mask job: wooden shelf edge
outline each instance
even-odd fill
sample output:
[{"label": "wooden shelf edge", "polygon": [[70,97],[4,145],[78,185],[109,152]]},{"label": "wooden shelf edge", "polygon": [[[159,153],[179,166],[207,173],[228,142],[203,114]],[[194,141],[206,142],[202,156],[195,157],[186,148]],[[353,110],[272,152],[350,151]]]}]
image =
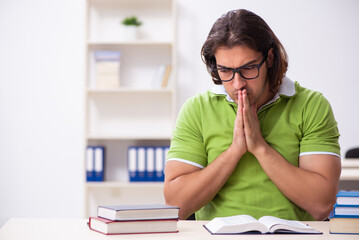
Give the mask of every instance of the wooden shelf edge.
[{"label": "wooden shelf edge", "polygon": [[159,136],[154,135],[148,136],[135,135],[127,136],[103,136],[97,135],[99,136],[93,135],[91,135],[87,137],[87,140],[115,140],[113,141],[120,140],[170,140],[172,137],[169,135],[163,136],[165,135]]},{"label": "wooden shelf edge", "polygon": [[89,47],[94,47],[113,46],[121,46],[125,45],[128,46],[134,45],[132,46],[147,46],[145,45],[151,46],[156,46],[154,45],[162,46],[160,45],[167,46],[172,46],[173,44],[173,42],[168,40],[169,41],[163,40],[145,40],[125,41],[111,41],[103,40],[99,41],[93,40],[89,40],[88,39],[87,44]]},{"label": "wooden shelf edge", "polygon": [[106,181],[102,182],[86,182],[85,185],[88,188],[134,188],[153,187],[157,187],[162,188],[164,184],[163,182],[123,182],[109,181]]},{"label": "wooden shelf edge", "polygon": [[174,90],[171,88],[152,88],[144,89],[130,88],[126,88],[108,89],[98,89],[88,88],[87,91],[87,93],[92,94],[101,94],[106,93],[104,94],[111,93],[169,93],[169,94],[173,93]]}]

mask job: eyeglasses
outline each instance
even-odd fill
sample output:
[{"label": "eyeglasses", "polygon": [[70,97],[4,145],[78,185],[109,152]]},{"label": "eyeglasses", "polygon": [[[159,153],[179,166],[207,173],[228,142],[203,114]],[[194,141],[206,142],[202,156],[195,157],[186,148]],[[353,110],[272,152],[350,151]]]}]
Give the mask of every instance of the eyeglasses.
[{"label": "eyeglasses", "polygon": [[217,68],[213,68],[212,71],[214,74],[214,76],[218,76],[218,80],[222,82],[227,82],[231,81],[234,77],[236,72],[237,73],[244,79],[249,80],[257,78],[259,75],[259,71],[261,67],[265,61],[268,55],[268,51],[259,64],[252,64],[246,65],[236,68],[229,68],[223,67]]}]

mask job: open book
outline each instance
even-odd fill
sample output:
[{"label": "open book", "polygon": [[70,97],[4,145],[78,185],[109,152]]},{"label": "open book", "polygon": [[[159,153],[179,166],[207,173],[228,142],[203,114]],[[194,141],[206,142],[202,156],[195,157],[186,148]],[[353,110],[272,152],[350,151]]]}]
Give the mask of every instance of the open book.
[{"label": "open book", "polygon": [[319,234],[323,233],[299,221],[287,220],[271,216],[264,216],[257,220],[249,215],[238,215],[234,216],[226,217],[221,217],[215,218],[203,226],[212,234],[249,234],[258,233],[256,234],[278,233]]}]

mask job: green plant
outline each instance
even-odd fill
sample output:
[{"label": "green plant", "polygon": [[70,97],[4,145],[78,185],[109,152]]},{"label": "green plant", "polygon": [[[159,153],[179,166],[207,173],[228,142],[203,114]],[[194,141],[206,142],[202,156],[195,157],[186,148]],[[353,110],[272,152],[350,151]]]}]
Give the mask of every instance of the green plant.
[{"label": "green plant", "polygon": [[136,16],[130,16],[132,17],[127,17],[123,19],[121,23],[127,26],[138,26],[142,25],[142,22],[138,20]]}]

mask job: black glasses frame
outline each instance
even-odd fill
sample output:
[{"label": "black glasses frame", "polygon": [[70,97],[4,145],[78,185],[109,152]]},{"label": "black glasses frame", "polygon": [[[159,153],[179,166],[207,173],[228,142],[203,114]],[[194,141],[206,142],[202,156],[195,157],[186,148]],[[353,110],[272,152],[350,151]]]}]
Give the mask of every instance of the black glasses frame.
[{"label": "black glasses frame", "polygon": [[[245,65],[237,68],[223,68],[225,67],[217,68],[213,68],[212,71],[215,75],[219,77],[217,79],[222,82],[227,82],[232,81],[235,75],[235,73],[238,73],[243,79],[250,80],[258,78],[260,71],[260,69],[264,62],[266,61],[268,54],[269,51],[267,51],[265,55],[259,64],[250,64],[249,66],[258,68],[257,69],[258,71],[258,73],[256,77],[248,78],[243,76],[240,70],[244,68],[249,67],[247,66],[249,65]],[[227,80],[221,80],[218,73],[218,70],[223,70],[221,69],[231,70],[233,73],[233,75],[231,79]]]}]

